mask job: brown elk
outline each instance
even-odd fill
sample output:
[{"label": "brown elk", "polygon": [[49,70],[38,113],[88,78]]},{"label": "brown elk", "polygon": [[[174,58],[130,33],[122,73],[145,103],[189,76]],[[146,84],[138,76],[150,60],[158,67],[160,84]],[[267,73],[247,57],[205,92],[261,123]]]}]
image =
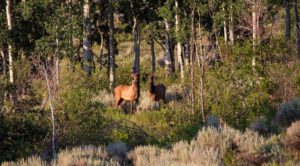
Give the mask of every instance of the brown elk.
[{"label": "brown elk", "polygon": [[161,100],[163,100],[164,104],[166,104],[166,88],[164,84],[160,84],[154,85],[154,76],[152,73],[149,78],[149,89],[148,96],[152,101],[159,102]]},{"label": "brown elk", "polygon": [[130,101],[130,113],[133,113],[133,103],[135,100],[137,104],[138,102],[139,96],[138,92],[139,88],[138,83],[138,78],[139,74],[137,73],[136,73],[132,74],[132,76],[133,78],[131,86],[121,85],[117,86],[114,90],[115,102],[115,108],[116,108],[121,104],[123,100],[128,101]]}]

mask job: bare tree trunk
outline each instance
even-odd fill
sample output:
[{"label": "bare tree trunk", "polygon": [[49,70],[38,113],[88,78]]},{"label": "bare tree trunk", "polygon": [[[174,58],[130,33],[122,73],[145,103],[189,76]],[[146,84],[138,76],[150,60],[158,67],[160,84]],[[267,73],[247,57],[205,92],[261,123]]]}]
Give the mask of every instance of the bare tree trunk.
[{"label": "bare tree trunk", "polygon": [[[13,52],[13,47],[11,42],[9,42],[8,45],[8,49],[9,65],[9,79],[11,84],[14,84],[14,72],[13,65],[14,67]],[[6,0],[6,9],[7,21],[8,29],[9,33],[12,33],[13,28],[12,24],[11,7],[11,0]]]},{"label": "bare tree trunk", "polygon": [[109,40],[106,40],[106,42],[107,48],[106,46],[107,50],[107,59],[106,68],[107,80],[111,79],[110,78],[110,71],[111,73],[110,68],[110,60],[111,62],[110,57],[110,53],[109,44]]},{"label": "bare tree trunk", "polygon": [[202,121],[205,122],[205,116],[204,107],[205,109],[204,105],[205,103],[204,94],[204,78],[205,74],[204,76],[205,70],[205,59],[203,56],[201,61],[200,76],[200,104],[202,116]]},{"label": "bare tree trunk", "polygon": [[5,77],[6,74],[6,58],[4,48],[2,48],[1,51],[2,66],[2,72]]},{"label": "bare tree trunk", "polygon": [[165,19],[166,34],[165,43],[165,58],[166,56],[165,60],[166,68],[165,66],[167,76],[171,74],[172,73],[174,73],[175,69],[174,63],[173,60],[174,59],[173,54],[171,43],[171,41],[169,33],[170,29],[170,25],[167,19]]},{"label": "bare tree trunk", "polygon": [[[133,17],[133,19],[134,23],[133,28],[134,45],[134,60],[132,69],[132,73],[140,73],[140,28],[139,21],[137,17]],[[138,92],[138,99],[140,96],[140,78],[139,74],[137,78]]]},{"label": "bare tree trunk", "polygon": [[225,1],[224,4],[223,8],[224,18],[223,24],[224,28],[223,26],[224,34],[224,40],[226,45],[227,45],[228,39],[228,35],[227,31],[228,33],[227,26],[227,12],[226,5],[227,5]]},{"label": "bare tree trunk", "polygon": [[112,90],[114,86],[115,78],[115,59],[114,42],[114,13],[112,5],[112,1],[110,0],[109,5],[109,39],[110,59],[110,63],[109,61],[110,67],[110,82],[109,86],[110,90]]},{"label": "bare tree trunk", "polygon": [[134,22],[133,28],[134,46],[133,44],[134,48],[134,55],[133,72],[135,73],[139,73],[140,71],[140,42],[139,21],[136,16],[133,18]]},{"label": "bare tree trunk", "polygon": [[[182,53],[182,47],[181,42],[177,42],[177,56],[180,69],[181,75],[181,79],[184,80],[184,67]],[[176,23],[175,21],[176,27],[175,26],[176,30],[177,35],[179,32],[180,26],[179,28],[180,24],[179,26],[180,22],[180,20],[178,10],[179,12],[178,0],[176,0],[175,2],[176,12],[177,10],[175,17]]]},{"label": "bare tree trunk", "polygon": [[92,69],[93,54],[91,48],[92,45],[90,37],[91,33],[90,22],[90,1],[88,0],[84,0],[84,10],[83,21],[84,25],[83,40],[83,69],[87,74],[90,78]]},{"label": "bare tree trunk", "polygon": [[285,36],[286,40],[290,40],[291,36],[291,22],[290,9],[290,5],[288,1],[286,2],[285,3]]},{"label": "bare tree trunk", "polygon": [[191,27],[191,54],[190,58],[191,66],[191,92],[192,90],[191,95],[192,109],[192,113],[195,113],[195,85],[194,70],[194,66],[195,50],[195,25],[194,21],[195,17],[195,0],[193,2],[192,18]]},{"label": "bare tree trunk", "polygon": [[43,67],[44,75],[45,76],[47,89],[50,103],[51,116],[52,124],[52,157],[55,158],[56,158],[55,141],[56,143],[55,139],[56,135],[55,137],[55,118],[54,114],[55,110],[53,102],[53,98],[51,90],[51,87],[47,71],[48,71],[47,64],[46,67]]},{"label": "bare tree trunk", "polygon": [[[252,34],[253,40],[252,42],[253,46],[253,52],[255,52],[258,38],[257,35],[258,32],[256,31],[258,30],[257,27],[257,18],[258,20],[257,15],[257,0],[255,0],[253,1],[252,12],[252,32],[253,30]],[[254,54],[253,53],[252,65],[253,67],[256,66],[256,59]]]},{"label": "bare tree trunk", "polygon": [[255,50],[257,38],[257,26],[256,28],[257,24],[257,20],[256,22],[257,18],[256,5],[256,0],[254,0],[254,3],[252,7],[252,32],[253,42],[252,40],[253,46],[253,50]]},{"label": "bare tree trunk", "polygon": [[[204,93],[204,82],[205,64],[205,60],[206,58],[204,54],[202,40],[201,23],[200,7],[199,9],[198,7],[198,13],[199,17],[198,28],[200,39],[200,57],[198,61],[200,69],[200,89],[199,87],[200,93],[200,105],[202,116],[202,120],[204,123],[205,119],[204,104],[205,104]],[[199,57],[198,53],[197,51],[197,56]]]},{"label": "bare tree trunk", "polygon": [[[59,44],[58,33],[56,32],[57,33],[56,36],[56,56],[55,60],[56,59],[55,63],[56,69],[56,87],[59,87],[59,76],[60,78],[59,74],[60,70],[59,61],[60,56],[59,49]],[[56,25],[56,30],[58,30],[58,28]]]},{"label": "bare tree trunk", "polygon": [[233,45],[234,43],[234,39],[235,41],[234,36],[234,13],[233,4],[233,0],[231,0],[230,6],[230,10],[229,23],[229,34],[230,44]]},{"label": "bare tree trunk", "polygon": [[296,42],[295,40],[296,54],[299,58],[300,56],[300,43],[299,39],[300,41],[299,30],[300,32],[299,22],[298,9],[297,0],[293,0],[293,5],[295,17],[295,34]]},{"label": "bare tree trunk", "polygon": [[155,66],[156,68],[155,63],[155,55],[154,42],[152,34],[150,38],[151,52],[151,64],[152,74],[156,73],[155,72]]},{"label": "bare tree trunk", "polygon": [[101,41],[99,54],[98,59],[99,66],[99,70],[102,70],[103,65],[102,67],[103,61],[103,47],[104,43],[103,34],[99,29]]}]

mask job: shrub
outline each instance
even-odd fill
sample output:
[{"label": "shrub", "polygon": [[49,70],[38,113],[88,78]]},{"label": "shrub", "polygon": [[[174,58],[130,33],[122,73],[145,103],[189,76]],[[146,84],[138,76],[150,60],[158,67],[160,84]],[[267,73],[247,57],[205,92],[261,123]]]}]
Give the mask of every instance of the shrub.
[{"label": "shrub", "polygon": [[160,149],[154,146],[138,147],[133,151],[129,154],[129,158],[133,160],[134,165],[139,166],[150,165],[148,166],[163,165],[168,165],[172,166],[181,165],[185,166],[192,165],[219,165],[221,164],[221,160],[219,156],[218,152],[211,148],[203,149],[198,146],[193,147],[186,142],[182,141],[173,145],[172,149],[168,150],[164,149]]},{"label": "shrub", "polygon": [[105,105],[106,106],[112,106],[110,107],[114,106],[114,95],[112,93],[108,93],[106,90],[102,90],[95,96],[94,96],[92,100],[95,101],[99,102]]},{"label": "shrub", "polygon": [[189,95],[189,90],[186,88],[176,84],[172,84],[171,86],[167,87],[166,95],[166,99],[168,102],[172,101],[176,101],[182,99],[184,97]]},{"label": "shrub", "polygon": [[265,134],[269,131],[269,127],[271,126],[269,126],[267,121],[265,120],[267,119],[258,119],[253,122],[252,123],[250,127],[251,129],[252,130],[261,134]]},{"label": "shrub", "polygon": [[274,120],[277,124],[283,126],[281,127],[286,127],[290,126],[291,123],[295,121],[300,120],[300,100],[298,99],[292,99],[287,102],[280,105],[278,110],[275,116]]},{"label": "shrub", "polygon": [[2,166],[47,166],[47,163],[40,158],[41,157],[34,156],[32,157],[30,157],[25,159],[21,159],[15,162],[6,162],[2,163]]},{"label": "shrub", "polygon": [[300,152],[300,121],[296,121],[298,122],[294,122],[287,130],[287,132],[283,142],[284,142],[284,145],[289,149],[293,151]]},{"label": "shrub", "polygon": [[109,158],[107,153],[104,148],[100,147],[90,146],[80,146],[82,147],[77,147],[69,149],[64,150],[60,152],[59,153],[57,157],[57,162],[53,161],[51,165],[63,166],[90,165],[120,165],[117,158],[113,159]]},{"label": "shrub", "polygon": [[128,146],[123,142],[118,142],[114,143],[109,143],[107,147],[106,148],[107,153],[111,156],[116,156],[120,157],[124,160],[126,157],[126,155],[129,150]]},{"label": "shrub", "polygon": [[143,92],[145,91],[141,92],[140,101],[138,107],[137,105],[137,110],[140,111],[149,111],[154,109],[158,109],[159,108],[158,105],[147,96],[147,92]]}]

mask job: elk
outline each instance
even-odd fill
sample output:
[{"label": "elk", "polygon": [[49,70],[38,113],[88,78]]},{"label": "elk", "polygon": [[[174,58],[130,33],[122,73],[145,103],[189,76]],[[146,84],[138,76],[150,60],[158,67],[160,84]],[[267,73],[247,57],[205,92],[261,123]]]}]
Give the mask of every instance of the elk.
[{"label": "elk", "polygon": [[166,89],[165,85],[161,84],[154,85],[154,76],[152,73],[149,78],[149,89],[148,96],[152,101],[159,102],[161,100],[163,100],[164,104],[166,104],[166,96],[165,98],[166,93]]},{"label": "elk", "polygon": [[139,96],[138,92],[139,88],[138,83],[138,78],[139,74],[137,73],[133,73],[132,76],[133,78],[131,86],[121,85],[117,86],[114,90],[115,103],[115,107],[117,110],[117,107],[121,104],[123,100],[128,101],[130,101],[130,112],[132,115],[133,111],[133,103],[135,100],[137,104],[138,102]]}]

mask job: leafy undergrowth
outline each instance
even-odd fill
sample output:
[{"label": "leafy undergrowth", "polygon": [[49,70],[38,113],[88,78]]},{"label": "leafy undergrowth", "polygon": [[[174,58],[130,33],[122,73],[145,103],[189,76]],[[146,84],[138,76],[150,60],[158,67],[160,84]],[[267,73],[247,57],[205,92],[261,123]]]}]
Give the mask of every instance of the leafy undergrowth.
[{"label": "leafy undergrowth", "polygon": [[[255,132],[248,130],[242,132],[225,125],[221,125],[217,127],[204,127],[198,132],[198,136],[190,141],[181,141],[174,143],[169,146],[162,148],[153,145],[139,146],[130,151],[126,144],[119,142],[105,146],[82,146],[63,150],[58,153],[56,160],[47,162],[36,156],[14,162],[6,162],[1,165],[6,166],[27,166],[32,165],[36,166],[53,165],[63,166],[95,165],[128,165],[145,166],[168,165],[172,166],[179,165],[225,165],[300,165],[299,149],[295,148],[290,150],[289,146],[293,144],[293,147],[299,147],[299,121],[288,128],[286,136],[282,135],[274,135],[268,138],[262,136]],[[291,144],[291,137],[293,139]]]}]

